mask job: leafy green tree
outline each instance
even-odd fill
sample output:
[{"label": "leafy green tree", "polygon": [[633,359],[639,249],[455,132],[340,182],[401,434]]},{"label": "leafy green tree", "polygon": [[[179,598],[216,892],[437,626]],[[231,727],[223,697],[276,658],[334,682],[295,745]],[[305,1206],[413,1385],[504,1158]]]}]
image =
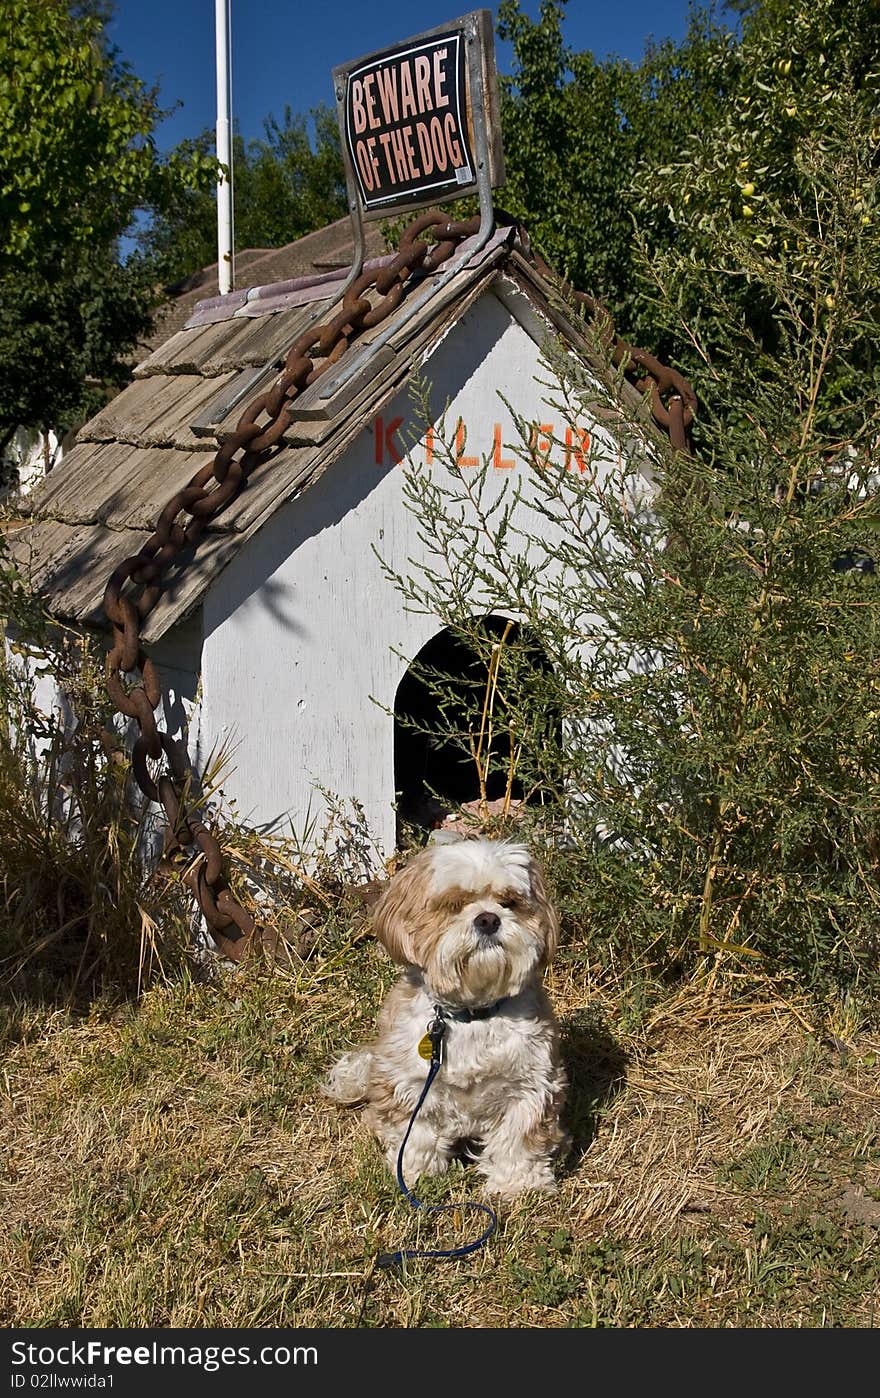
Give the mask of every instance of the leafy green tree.
[{"label": "leafy green tree", "polygon": [[[650,46],[639,65],[572,52],[564,42],[565,0],[544,0],[537,23],[521,14],[516,0],[502,0],[498,31],[514,45],[514,74],[503,82],[502,106],[508,185],[504,202],[525,222],[550,262],[583,289],[604,301],[629,339],[673,359],[700,384],[703,366],[690,340],[671,333],[665,316],[654,313],[654,298],[672,290],[711,353],[717,310],[693,267],[718,255],[718,230],[740,223],[758,250],[783,252],[806,268],[819,227],[804,223],[803,246],[793,248],[780,230],[780,210],[793,198],[804,208],[805,186],[798,157],[805,144],[835,130],[840,104],[853,101],[865,117],[864,137],[875,151],[880,128],[875,114],[880,73],[880,7],[855,0],[744,0],[727,6],[738,18],[726,25],[696,8],[683,41]],[[752,279],[740,278],[741,309],[767,351],[773,351],[776,326],[771,303]],[[874,382],[876,350],[867,336],[852,348],[854,371]],[[868,220],[873,217],[864,190],[854,186],[849,195]]]},{"label": "leafy green tree", "polygon": [[693,16],[687,36],[679,46],[669,41],[649,47],[640,66],[613,57],[599,62],[590,52],[574,53],[564,41],[565,0],[543,0],[538,22],[521,13],[517,0],[502,0],[498,15],[498,33],[514,45],[513,75],[501,79],[503,130],[507,184],[502,196],[505,206],[524,222],[549,262],[576,285],[604,302],[632,337],[638,339],[645,307],[636,268],[633,217],[634,190],[653,179],[664,193],[656,168],[675,159],[693,133],[713,126],[728,97],[731,37],[698,13]]},{"label": "leafy green tree", "polygon": [[[236,134],[233,145],[234,234],[236,250],[252,247],[280,247],[342,216],[348,207],[336,115],[323,104],[311,112],[311,121],[287,107],[281,122],[270,116],[265,123],[265,138],[247,142]],[[141,236],[142,251],[153,259],[163,279],[170,283],[216,260],[216,203],[210,191],[181,188],[177,197]],[[177,148],[180,158],[207,153],[213,146],[214,135],[209,131]]]},{"label": "leafy green tree", "polygon": [[[791,296],[805,295],[801,313],[811,317],[818,248],[827,232],[813,205],[812,163],[838,146],[841,122],[849,123],[865,146],[864,175],[840,191],[866,229],[875,221],[876,150],[880,129],[877,102],[880,74],[880,6],[849,0],[758,0],[743,5],[742,37],[731,44],[725,63],[729,78],[727,99],[713,122],[682,141],[674,155],[643,164],[638,190],[634,188],[630,206],[646,253],[655,263],[655,282],[663,282],[708,351],[725,337],[713,297],[704,295],[707,271],[732,273],[734,264],[718,262],[731,230],[737,230],[757,258],[786,262]],[[859,319],[865,330],[853,337],[846,362],[839,362],[836,378],[823,381],[822,396],[877,391],[876,316],[880,286],[867,287]],[[774,311],[775,300],[759,278],[739,270],[738,294],[745,320],[766,355],[780,350],[780,327]],[[704,364],[690,341],[679,339],[675,351],[700,381]],[[821,296],[834,298],[836,278],[831,271]]]},{"label": "leafy green tree", "polygon": [[119,382],[126,376],[125,358],[149,325],[155,291],[151,269],[138,258],[122,266],[117,246],[139,207],[162,207],[180,185],[206,183],[216,167],[205,155],[158,159],[152,133],[161,115],[155,96],[106,48],[100,6],[71,6],[63,0],[6,0],[0,43],[0,441],[19,425],[64,427],[89,410],[100,384]]}]

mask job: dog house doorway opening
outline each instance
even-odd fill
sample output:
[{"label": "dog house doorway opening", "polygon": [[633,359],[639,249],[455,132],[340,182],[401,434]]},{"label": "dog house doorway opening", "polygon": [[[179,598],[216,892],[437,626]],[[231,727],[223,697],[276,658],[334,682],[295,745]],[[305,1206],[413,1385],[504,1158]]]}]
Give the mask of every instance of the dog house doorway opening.
[{"label": "dog house doorway opening", "polygon": [[[557,750],[561,726],[559,715],[546,703],[529,719],[527,744],[511,762],[511,737],[507,706],[513,675],[531,673],[535,678],[550,673],[550,665],[535,633],[530,627],[497,614],[480,619],[481,640],[476,646],[450,627],[439,632],[417,653],[398,686],[394,708],[394,766],[398,841],[409,831],[437,828],[460,806],[482,799],[495,803],[509,793],[512,803],[543,804],[548,792],[530,779],[527,790],[521,775],[524,768],[533,774],[535,744]],[[489,745],[487,716],[491,708],[492,741]],[[528,688],[539,693],[540,680]]]}]

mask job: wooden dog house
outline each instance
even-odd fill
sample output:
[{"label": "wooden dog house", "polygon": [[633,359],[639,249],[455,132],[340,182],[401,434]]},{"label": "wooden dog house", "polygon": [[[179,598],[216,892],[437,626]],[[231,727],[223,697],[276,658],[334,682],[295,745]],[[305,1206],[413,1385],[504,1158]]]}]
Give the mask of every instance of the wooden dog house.
[{"label": "wooden dog house", "polygon": [[[553,336],[598,376],[584,324],[556,281],[538,271],[513,227],[499,228],[469,262],[413,315],[404,301],[382,328],[384,344],[342,399],[312,416],[294,416],[277,452],[209,528],[195,555],[173,575],[143,628],[143,642],[161,670],[165,725],[172,734],[184,734],[196,769],[223,743],[234,752],[224,787],[242,817],[261,826],[302,829],[320,807],[319,789],[359,801],[379,846],[390,854],[395,840],[394,706],[409,663],[437,635],[437,620],[409,612],[379,563],[404,573],[425,556],[418,520],[404,502],[400,482],[404,465],[446,472],[436,447],[442,431],[462,472],[484,470],[490,494],[519,472],[519,504],[530,530],[547,527],[529,505],[529,469],[580,470],[587,438],[613,455],[615,445],[595,419],[565,425],[548,403],[541,348]],[[112,568],[144,545],[164,504],[216,450],[216,436],[234,424],[242,408],[224,402],[247,369],[276,363],[306,325],[333,312],[340,274],[327,272],[200,302],[186,324],[138,366],[133,382],[81,431],[77,445],[25,506],[30,518],[13,535],[14,552],[57,617],[88,628],[103,628],[102,595]],[[537,464],[519,460],[509,446],[518,437],[507,402],[533,427]],[[625,382],[618,389],[643,416],[645,463],[658,437],[640,395]],[[429,387],[430,423],[416,421],[411,386],[414,374]],[[378,332],[365,331],[356,342],[365,347]]]}]

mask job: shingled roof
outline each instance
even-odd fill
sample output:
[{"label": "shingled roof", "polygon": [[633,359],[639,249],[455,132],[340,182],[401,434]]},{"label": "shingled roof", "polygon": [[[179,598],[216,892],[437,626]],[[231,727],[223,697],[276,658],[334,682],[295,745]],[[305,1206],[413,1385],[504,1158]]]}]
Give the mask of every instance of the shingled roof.
[{"label": "shingled roof", "polygon": [[[248,370],[266,368],[262,379],[256,377],[245,403],[270,382],[291,343],[314,319],[325,320],[340,291],[342,271],[284,281],[198,302],[185,325],[136,368],[134,381],[81,430],[76,446],[22,507],[29,517],[14,523],[8,534],[13,553],[56,616],[88,625],[104,625],[102,598],[111,570],[145,544],[165,503],[215,454],[218,436],[233,429],[242,411],[241,401],[216,422],[207,411]],[[589,359],[592,353],[583,322],[560,294],[559,285],[537,271],[518,242],[513,226],[497,230],[483,249],[412,316],[408,298],[380,325],[359,335],[347,358],[382,334],[391,338],[346,390],[328,404],[319,403],[320,380],[299,399],[279,451],[253,474],[247,487],[206,530],[195,557],[167,578],[165,590],[143,626],[142,640],[153,643],[197,607],[209,586],[243,544],[285,503],[305,490],[346,448],[406,381],[410,372],[487,288],[492,287],[540,342],[554,326]],[[634,389],[622,385],[634,406],[642,404]]]},{"label": "shingled roof", "polygon": [[[250,288],[269,285],[310,275],[320,274],[350,267],[353,257],[352,221],[345,217],[279,248],[246,249],[236,252],[234,266],[236,284]],[[218,263],[212,263],[168,288],[168,301],[158,312],[153,332],[145,341],[135,360],[140,362],[186,324],[201,300],[216,294],[218,287]],[[386,249],[379,225],[374,222],[364,225],[366,258],[380,257]]]}]

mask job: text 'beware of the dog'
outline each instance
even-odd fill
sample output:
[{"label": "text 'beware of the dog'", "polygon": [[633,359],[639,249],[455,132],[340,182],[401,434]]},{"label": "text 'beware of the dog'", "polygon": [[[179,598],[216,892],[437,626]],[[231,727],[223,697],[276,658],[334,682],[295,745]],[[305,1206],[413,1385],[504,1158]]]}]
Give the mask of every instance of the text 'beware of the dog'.
[{"label": "text 'beware of the dog'", "polygon": [[415,200],[440,200],[474,183],[474,161],[467,128],[466,82],[463,37],[460,31],[450,31],[375,57],[348,72],[345,95],[345,138],[364,210],[384,209]]}]

